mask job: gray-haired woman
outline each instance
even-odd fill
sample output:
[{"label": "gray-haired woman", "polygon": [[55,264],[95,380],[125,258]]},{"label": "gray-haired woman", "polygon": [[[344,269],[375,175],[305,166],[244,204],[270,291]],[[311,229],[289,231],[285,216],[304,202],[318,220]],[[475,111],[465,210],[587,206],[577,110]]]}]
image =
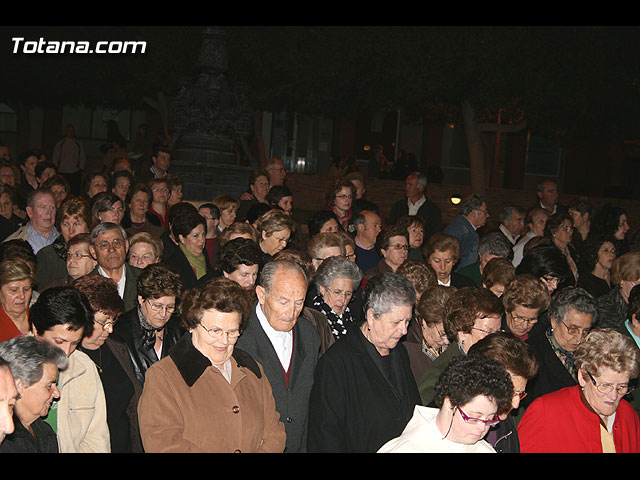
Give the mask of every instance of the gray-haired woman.
[{"label": "gray-haired woman", "polygon": [[324,260],[319,267],[314,278],[318,293],[313,299],[311,307],[325,315],[336,340],[346,334],[353,322],[353,317],[349,305],[352,296],[360,284],[362,277],[362,273],[359,267],[344,256],[333,256]]},{"label": "gray-haired woman", "polygon": [[367,282],[364,298],[364,309],[365,319],[360,326],[334,343],[318,360],[309,405],[308,452],[334,452],[373,453],[389,440],[400,435],[413,414],[415,405],[420,404],[420,397],[411,369],[408,354],[400,339],[406,335],[416,298],[415,290],[410,281],[397,273],[382,273]]},{"label": "gray-haired woman", "polygon": [[68,358],[62,350],[32,336],[12,338],[0,344],[0,357],[8,362],[19,395],[14,408],[14,432],[6,437],[0,446],[0,453],[58,453],[57,437],[51,426],[42,419],[48,412],[52,402],[61,396],[57,387],[58,371],[67,368]]}]

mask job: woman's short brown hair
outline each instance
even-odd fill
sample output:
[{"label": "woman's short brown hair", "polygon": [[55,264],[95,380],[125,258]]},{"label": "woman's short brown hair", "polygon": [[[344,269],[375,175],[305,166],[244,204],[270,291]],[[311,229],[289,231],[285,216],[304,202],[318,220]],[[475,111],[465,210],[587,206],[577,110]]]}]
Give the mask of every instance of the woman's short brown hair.
[{"label": "woman's short brown hair", "polygon": [[161,264],[151,264],[144,268],[137,279],[137,292],[144,300],[151,299],[157,299],[166,296],[173,296],[179,298],[182,292],[183,284],[180,275],[173,270]]},{"label": "woman's short brown hair", "polygon": [[251,309],[250,299],[245,289],[233,281],[224,277],[217,277],[185,292],[181,300],[181,315],[182,325],[185,329],[190,330],[197,327],[206,311],[214,309],[226,313],[241,313],[240,329],[243,328],[249,316]]},{"label": "woman's short brown hair", "polygon": [[259,239],[258,233],[254,227],[250,224],[245,222],[234,222],[234,223],[226,227],[222,232],[218,234],[218,242],[220,247],[224,245],[233,235],[249,235],[254,242],[258,243]]},{"label": "woman's short brown hair", "polygon": [[507,332],[497,332],[483,338],[474,344],[468,351],[468,355],[478,354],[486,356],[499,362],[510,373],[524,378],[529,380],[537,374],[539,366],[535,351],[529,345],[512,334]]},{"label": "woman's short brown hair", "polygon": [[437,277],[434,270],[424,261],[412,259],[407,259],[397,268],[396,272],[409,280],[413,284],[418,296],[420,296],[426,291],[437,285]]},{"label": "woman's short brown hair", "polygon": [[57,210],[56,213],[56,226],[59,230],[62,222],[65,218],[77,216],[80,219],[85,222],[87,228],[92,228],[92,221],[91,208],[86,200],[82,197],[68,195]]},{"label": "woman's short brown hair", "polygon": [[532,309],[536,309],[540,312],[546,311],[549,307],[550,301],[550,297],[547,287],[537,278],[530,274],[519,274],[506,286],[502,299],[506,312],[512,312],[518,306]]},{"label": "woman's short brown hair", "polygon": [[515,277],[515,268],[510,260],[502,257],[496,257],[489,260],[483,269],[482,276],[482,283],[486,288],[490,288],[495,285],[500,285],[507,287]]},{"label": "woman's short brown hair", "polygon": [[442,285],[435,285],[423,293],[415,309],[416,317],[419,323],[423,321],[428,325],[440,324],[443,323],[447,312],[447,304],[452,294],[456,291],[456,287],[446,287]]},{"label": "woman's short brown hair", "polygon": [[114,318],[124,313],[125,309],[125,303],[119,295],[117,285],[112,279],[98,274],[89,274],[80,277],[74,280],[71,285],[87,297],[94,313],[101,312]]},{"label": "woman's short brown hair", "polygon": [[355,196],[356,191],[355,186],[348,180],[342,178],[338,179],[331,185],[326,194],[326,205],[328,208],[334,206],[335,200],[336,195],[344,188],[350,189],[353,200]]},{"label": "woman's short brown hair", "polygon": [[451,343],[458,342],[458,333],[471,333],[477,319],[496,315],[501,317],[504,312],[504,308],[500,299],[490,291],[486,289],[478,287],[462,287],[454,292],[447,303],[446,314],[444,322],[444,329]]},{"label": "woman's short brown hair", "polygon": [[19,256],[10,256],[3,259],[0,263],[0,286],[16,281],[29,280],[31,281],[31,285],[33,286],[37,283],[37,279],[32,263]]},{"label": "woman's short brown hair", "polygon": [[270,236],[274,233],[288,229],[293,234],[295,230],[295,222],[290,216],[281,210],[276,209],[272,209],[260,217],[257,223],[256,229],[261,240],[263,231],[266,237]]},{"label": "woman's short brown hair", "polygon": [[164,248],[162,240],[158,237],[147,232],[140,232],[133,235],[129,240],[129,250],[137,243],[146,243],[150,245],[154,251],[156,258],[156,263],[160,262],[162,259]]},{"label": "woman's short brown hair", "polygon": [[460,258],[460,243],[457,237],[443,232],[436,232],[426,242],[423,247],[423,254],[426,260],[436,251],[442,251],[440,252],[451,251],[452,253],[454,264],[458,262]]},{"label": "woman's short brown hair", "polygon": [[602,368],[607,368],[619,373],[628,373],[630,378],[635,378],[639,375],[640,363],[640,352],[631,338],[613,329],[593,329],[580,344],[574,354],[575,366],[597,377]]}]

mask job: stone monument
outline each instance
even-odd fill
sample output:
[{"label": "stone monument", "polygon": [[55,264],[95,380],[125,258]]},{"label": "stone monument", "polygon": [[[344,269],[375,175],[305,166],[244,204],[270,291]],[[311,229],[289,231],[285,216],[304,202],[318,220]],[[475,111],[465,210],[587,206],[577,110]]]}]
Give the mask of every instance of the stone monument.
[{"label": "stone monument", "polygon": [[250,171],[258,166],[249,154],[247,145],[252,121],[252,113],[242,86],[231,87],[227,82],[225,75],[228,65],[226,43],[227,33],[220,27],[205,27],[202,34],[202,44],[199,57],[198,72],[195,78],[184,80],[178,92],[169,102],[169,125],[174,140],[171,172],[181,177],[185,184],[184,190],[189,192],[189,200],[210,201],[219,193],[229,193],[237,197],[246,190]]}]

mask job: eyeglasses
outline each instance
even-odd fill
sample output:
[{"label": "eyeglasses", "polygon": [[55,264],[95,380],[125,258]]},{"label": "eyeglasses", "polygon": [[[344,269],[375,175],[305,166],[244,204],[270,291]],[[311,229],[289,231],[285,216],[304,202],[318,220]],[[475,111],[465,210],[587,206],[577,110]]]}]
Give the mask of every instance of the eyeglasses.
[{"label": "eyeglasses", "polygon": [[573,226],[569,225],[562,225],[560,228],[560,230],[562,230],[566,232],[572,232],[574,230]]},{"label": "eyeglasses", "polygon": [[524,399],[527,395],[527,392],[525,391],[514,391],[514,397],[517,396],[521,399],[520,400]]},{"label": "eyeglasses", "polygon": [[591,329],[589,328],[582,328],[574,326],[567,326],[565,322],[563,321],[559,322],[564,325],[567,330],[568,334],[571,336],[577,336],[578,334],[583,338],[587,336]]},{"label": "eyeglasses", "polygon": [[390,249],[399,250],[403,250],[408,251],[409,247],[407,244],[393,244],[395,245],[390,245],[386,248]]},{"label": "eyeglasses", "polygon": [[152,303],[148,300],[143,300],[147,302],[151,309],[153,311],[157,313],[162,312],[163,314],[166,310],[166,313],[170,314],[174,312],[176,307],[174,306],[176,305],[168,305],[156,304]]},{"label": "eyeglasses", "polygon": [[111,326],[111,328],[115,327],[115,326],[119,319],[115,318],[111,321],[101,322],[101,321],[94,319],[94,322],[99,324],[100,325],[101,325],[103,330],[108,330]]},{"label": "eyeglasses", "polygon": [[80,252],[67,252],[64,254],[64,258],[66,261],[73,260],[80,260],[83,258],[87,258],[92,256],[88,254],[84,254]]},{"label": "eyeglasses", "polygon": [[474,210],[476,210],[484,215],[489,216],[489,212],[488,210],[476,209]]},{"label": "eyeglasses", "polygon": [[326,287],[327,288],[325,289],[333,295],[339,297],[349,298],[351,297],[353,293],[352,291],[348,291],[334,290],[330,288]]},{"label": "eyeglasses", "polygon": [[559,278],[554,276],[548,275],[546,275],[540,278],[546,283],[552,286],[554,285],[557,286],[559,282]]},{"label": "eyeglasses", "polygon": [[227,331],[217,327],[213,327],[208,329],[201,324],[199,324],[212,338],[216,339],[220,339],[226,333],[228,340],[234,340],[238,338],[241,333],[239,329],[235,329]]},{"label": "eyeglasses", "polygon": [[482,332],[486,334],[486,335],[490,335],[494,333],[495,333],[502,331],[500,329],[491,331],[489,330],[485,330],[477,327],[473,327],[471,328]]},{"label": "eyeglasses", "polygon": [[96,244],[96,248],[97,247],[102,250],[108,250],[111,246],[114,250],[123,248],[125,244],[124,240],[120,239],[115,239],[110,242],[106,241],[106,240]]},{"label": "eyeglasses", "polygon": [[617,394],[622,396],[627,394],[631,392],[634,387],[630,385],[626,384],[619,385],[615,385],[607,383],[598,384],[590,372],[586,372],[594,385],[599,392],[603,394],[608,394],[614,390],[615,387]]},{"label": "eyeglasses", "polygon": [[538,321],[538,317],[528,317],[522,316],[511,312],[511,316],[513,320],[517,323],[525,323],[529,324],[530,323],[532,324],[537,322]]},{"label": "eyeglasses", "polygon": [[153,192],[168,193],[169,191],[169,189],[167,188],[157,187],[152,189]]},{"label": "eyeglasses", "polygon": [[467,415],[462,411],[460,407],[455,407],[460,414],[465,423],[472,425],[480,425],[482,424],[488,426],[493,426],[497,425],[500,421],[500,420],[496,414],[492,419],[487,420],[471,417]]},{"label": "eyeglasses", "polygon": [[345,199],[352,199],[353,197],[353,195],[349,194],[345,194],[341,195],[336,195],[336,198]]}]

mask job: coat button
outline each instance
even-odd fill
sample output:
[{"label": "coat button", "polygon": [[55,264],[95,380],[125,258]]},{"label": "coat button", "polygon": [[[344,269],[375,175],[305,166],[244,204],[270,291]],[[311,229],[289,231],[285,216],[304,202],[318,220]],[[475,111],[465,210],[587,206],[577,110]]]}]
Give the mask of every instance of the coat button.
[{"label": "coat button", "polygon": [[287,423],[290,423],[294,420],[290,417],[287,417],[286,420]]},{"label": "coat button", "polygon": [[238,414],[240,410],[239,406],[236,406],[232,407],[232,412]]}]

